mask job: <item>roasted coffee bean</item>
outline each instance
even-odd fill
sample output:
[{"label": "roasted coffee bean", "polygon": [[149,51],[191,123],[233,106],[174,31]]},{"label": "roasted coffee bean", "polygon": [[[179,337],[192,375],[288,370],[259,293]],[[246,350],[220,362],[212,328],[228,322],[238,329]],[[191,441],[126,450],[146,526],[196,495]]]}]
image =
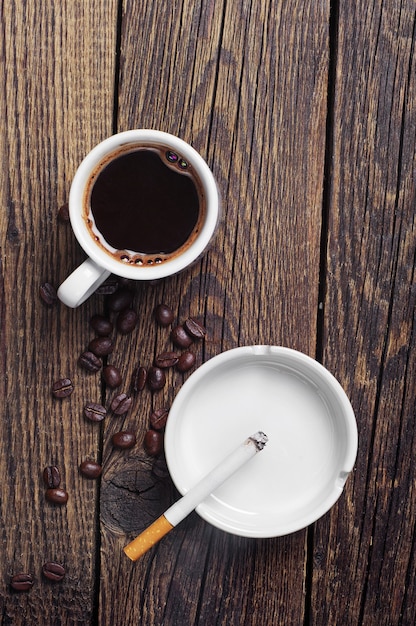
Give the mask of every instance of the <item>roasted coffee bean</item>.
[{"label": "roasted coffee bean", "polygon": [[60,504],[65,504],[68,500],[68,493],[64,489],[58,488],[48,488],[45,495],[47,500],[52,503],[62,505]]},{"label": "roasted coffee bean", "polygon": [[110,337],[104,336],[100,336],[102,337],[97,337],[90,341],[87,349],[98,357],[102,357],[111,354],[114,349],[114,345]]},{"label": "roasted coffee bean", "polygon": [[49,283],[46,282],[41,285],[39,289],[40,296],[43,302],[49,307],[51,307],[56,304],[57,300],[57,293],[55,287]]},{"label": "roasted coffee bean", "polygon": [[84,407],[84,416],[89,420],[93,422],[99,422],[103,420],[106,416],[107,412],[105,407],[98,403],[88,402]]},{"label": "roasted coffee bean", "polygon": [[188,348],[192,344],[193,340],[191,336],[187,333],[185,329],[181,324],[172,329],[170,336],[172,341],[177,347],[182,348]]},{"label": "roasted coffee bean", "polygon": [[102,372],[102,377],[104,381],[108,387],[113,389],[119,387],[122,382],[122,377],[120,371],[115,366],[111,365],[105,365]]},{"label": "roasted coffee bean", "polygon": [[58,218],[60,222],[66,223],[70,221],[69,209],[69,205],[70,204],[66,203],[62,205],[61,205],[58,210]]},{"label": "roasted coffee bean", "polygon": [[144,439],[144,445],[145,449],[149,455],[153,456],[157,456],[162,453],[163,447],[163,434],[161,431],[157,431],[153,429],[151,429],[146,432]]},{"label": "roasted coffee bean", "polygon": [[85,351],[79,356],[78,363],[81,367],[90,372],[97,372],[102,366],[102,360],[98,357],[91,351]]},{"label": "roasted coffee bean", "polygon": [[112,442],[115,447],[121,449],[129,449],[133,447],[136,443],[136,436],[134,432],[128,431],[121,431],[116,433],[112,437]]},{"label": "roasted coffee bean", "polygon": [[54,488],[59,487],[61,478],[59,469],[55,466],[46,466],[43,471],[43,479],[45,484],[47,488]]},{"label": "roasted coffee bean", "polygon": [[161,326],[165,327],[171,324],[174,318],[173,312],[171,308],[165,304],[160,304],[156,306],[154,312],[154,316],[157,323]]},{"label": "roasted coffee bean", "polygon": [[95,293],[98,295],[106,295],[106,296],[114,294],[119,288],[119,283],[118,279],[114,276],[110,276],[96,289]]},{"label": "roasted coffee bean", "polygon": [[110,407],[114,414],[119,415],[124,415],[130,408],[132,403],[132,399],[124,393],[122,393],[113,398]]},{"label": "roasted coffee bean", "polygon": [[97,335],[102,336],[108,336],[112,333],[113,329],[113,323],[107,318],[101,315],[97,314],[90,318],[90,325]]},{"label": "roasted coffee bean", "polygon": [[69,378],[63,378],[58,380],[53,384],[52,389],[52,393],[54,397],[59,399],[67,397],[72,394],[74,390],[74,386],[72,382]]},{"label": "roasted coffee bean", "polygon": [[139,365],[133,372],[131,385],[132,391],[136,393],[143,390],[145,386],[147,378],[147,369]]},{"label": "roasted coffee bean", "polygon": [[184,323],[184,327],[187,333],[194,339],[202,339],[206,335],[206,331],[205,327],[193,318],[188,318]]},{"label": "roasted coffee bean", "polygon": [[124,309],[119,313],[117,318],[116,325],[117,329],[120,334],[126,335],[132,332],[136,326],[138,321],[138,316],[136,312],[132,309]]},{"label": "roasted coffee bean", "polygon": [[156,357],[154,361],[155,366],[163,369],[167,368],[172,367],[178,363],[179,358],[177,354],[173,352],[163,352]]},{"label": "roasted coffee bean", "polygon": [[123,288],[130,289],[134,289],[135,281],[131,279],[124,277],[119,276],[118,278],[117,276],[118,281],[119,289]]},{"label": "roasted coffee bean", "polygon": [[153,429],[158,430],[163,430],[166,425],[169,413],[169,409],[165,408],[159,408],[152,412],[150,416],[150,423]]},{"label": "roasted coffee bean", "polygon": [[45,578],[52,582],[58,582],[62,581],[66,573],[65,569],[60,563],[52,562],[47,562],[43,564],[42,568],[42,572]]},{"label": "roasted coffee bean", "polygon": [[85,460],[80,464],[79,469],[83,476],[89,479],[96,479],[101,475],[102,471],[102,467],[99,463],[89,460]]},{"label": "roasted coffee bean", "polygon": [[163,369],[153,366],[149,368],[147,376],[147,383],[149,387],[152,391],[156,391],[162,389],[166,382],[166,375]]},{"label": "roasted coffee bean", "polygon": [[189,351],[184,351],[180,356],[178,362],[176,366],[178,370],[183,373],[191,369],[195,364],[196,359],[195,354]]},{"label": "roasted coffee bean", "polygon": [[128,289],[123,288],[119,289],[108,297],[107,302],[109,309],[114,312],[119,312],[130,307],[133,301],[133,292]]},{"label": "roasted coffee bean", "polygon": [[10,584],[13,590],[18,591],[27,591],[31,589],[34,583],[33,578],[31,574],[23,573],[20,573],[13,575],[11,579]]}]

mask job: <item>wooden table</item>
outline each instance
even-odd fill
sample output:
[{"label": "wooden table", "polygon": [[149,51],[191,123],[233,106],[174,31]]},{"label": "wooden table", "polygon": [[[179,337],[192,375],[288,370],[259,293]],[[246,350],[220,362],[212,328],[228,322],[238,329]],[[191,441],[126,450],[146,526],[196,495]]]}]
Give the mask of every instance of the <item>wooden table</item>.
[{"label": "wooden table", "polygon": [[[223,625],[412,626],[415,622],[416,593],[415,384],[416,14],[412,0],[337,2],[176,0],[169,2],[98,0],[25,1],[7,0],[1,3],[0,69],[1,371],[0,621],[4,625]],[[353,403],[359,430],[359,449],[355,468],[338,503],[313,526],[288,536],[257,540],[225,534],[193,514],[135,565],[121,551],[126,542],[177,496],[162,464],[145,453],[142,443],[152,405],[171,402],[185,378],[172,373],[161,395],[141,394],[125,418],[108,417],[97,425],[82,416],[86,400],[108,402],[113,394],[102,387],[99,374],[87,375],[76,363],[92,336],[89,317],[106,311],[106,298],[98,294],[74,311],[60,304],[47,308],[38,295],[44,281],[57,286],[84,257],[68,225],[57,218],[58,208],[67,201],[71,181],[80,161],[95,144],[118,130],[149,126],[176,134],[195,146],[212,168],[221,190],[224,217],[214,246],[195,267],[161,283],[136,285],[134,306],[141,320],[134,334],[117,337],[112,362],[121,368],[126,386],[137,363],[148,361],[170,342],[152,320],[155,303],[170,303],[178,320],[199,316],[208,328],[207,340],[197,348],[197,365],[227,349],[250,344],[284,345],[316,357],[337,377]],[[41,471],[47,465],[58,465],[69,500],[63,507],[46,503]],[[139,444],[125,453],[111,446],[111,435],[124,427],[136,430]],[[61,583],[48,583],[40,573],[44,561],[64,562],[67,574]],[[98,459],[104,467],[101,481],[85,480],[77,469],[84,458]],[[51,396],[51,383],[66,375],[74,381],[75,392],[59,402]],[[9,578],[19,572],[31,573],[35,583],[28,592],[12,592]]]}]

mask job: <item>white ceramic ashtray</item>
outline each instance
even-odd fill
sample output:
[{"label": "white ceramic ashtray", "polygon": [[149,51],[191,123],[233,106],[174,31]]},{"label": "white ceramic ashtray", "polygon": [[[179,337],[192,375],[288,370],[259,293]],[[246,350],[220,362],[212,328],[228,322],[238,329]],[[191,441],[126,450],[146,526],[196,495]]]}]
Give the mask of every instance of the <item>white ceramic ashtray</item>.
[{"label": "white ceramic ashtray", "polygon": [[251,346],[233,349],[211,359],[194,372],[179,391],[171,407],[165,435],[165,453],[170,474],[179,492],[184,495],[243,441],[257,431],[263,431],[269,439],[265,449],[251,459],[196,508],[198,514],[209,523],[227,532],[248,537],[269,537],[285,535],[306,527],[327,512],[341,495],[345,482],[355,462],[358,442],[356,419],[350,403],[344,391],[332,374],[316,361],[304,354],[288,348],[269,346]]}]

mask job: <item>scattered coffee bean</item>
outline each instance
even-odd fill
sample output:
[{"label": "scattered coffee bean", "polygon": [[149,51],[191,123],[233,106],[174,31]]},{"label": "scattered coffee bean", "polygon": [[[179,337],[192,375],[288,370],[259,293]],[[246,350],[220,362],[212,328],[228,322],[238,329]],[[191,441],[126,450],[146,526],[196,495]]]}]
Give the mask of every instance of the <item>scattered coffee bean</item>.
[{"label": "scattered coffee bean", "polygon": [[132,332],[136,326],[138,321],[138,316],[136,312],[132,309],[124,309],[119,313],[117,318],[116,325],[118,332],[124,335],[126,335]]},{"label": "scattered coffee bean", "polygon": [[151,429],[146,432],[144,439],[144,445],[145,449],[149,455],[153,456],[157,456],[162,453],[163,447],[163,435],[161,431],[157,431],[153,429]]},{"label": "scattered coffee bean", "polygon": [[93,422],[99,422],[103,420],[106,416],[107,412],[105,407],[98,403],[88,402],[84,407],[84,416],[89,420]]},{"label": "scattered coffee bean", "polygon": [[118,279],[114,276],[110,276],[96,289],[95,293],[98,295],[111,295],[115,293],[119,287],[119,283]]},{"label": "scattered coffee bean", "polygon": [[188,318],[184,323],[184,327],[187,333],[194,339],[202,339],[206,335],[206,331],[205,327],[193,318]]},{"label": "scattered coffee bean", "polygon": [[111,365],[107,365],[103,367],[102,377],[107,386],[112,389],[116,388],[120,386],[122,382],[122,377],[120,371],[115,366]]},{"label": "scattered coffee bean", "polygon": [[119,276],[117,278],[119,286],[119,288],[134,289],[135,281],[131,279],[124,277]]},{"label": "scattered coffee bean", "polygon": [[45,496],[48,501],[52,503],[62,505],[60,504],[65,504],[68,500],[68,493],[64,490],[60,488],[47,488]]},{"label": "scattered coffee bean", "polygon": [[110,337],[104,336],[100,336],[102,337],[97,337],[90,341],[87,349],[98,357],[102,357],[111,354],[114,349],[114,345]]},{"label": "scattered coffee bean", "polygon": [[114,398],[111,403],[110,407],[113,412],[117,415],[124,415],[130,408],[132,403],[132,399],[124,393],[121,393]]},{"label": "scattered coffee bean", "polygon": [[182,348],[188,348],[192,344],[193,340],[191,336],[187,333],[185,329],[181,324],[172,329],[170,337],[172,341],[177,347]]},{"label": "scattered coffee bean", "polygon": [[41,285],[39,289],[40,296],[43,302],[49,307],[51,307],[56,304],[57,300],[57,293],[55,287],[49,283],[46,282]]},{"label": "scattered coffee bean", "polygon": [[136,443],[136,436],[134,432],[128,431],[121,431],[116,433],[112,437],[112,442],[115,447],[121,449],[128,449],[133,447]]},{"label": "scattered coffee bean", "polygon": [[156,391],[162,389],[166,382],[166,375],[163,369],[153,366],[149,368],[147,376],[147,383],[149,387],[152,391]]},{"label": "scattered coffee bean", "polygon": [[109,309],[114,312],[119,312],[130,307],[133,301],[133,292],[128,289],[123,288],[118,290],[114,293],[109,296],[107,302]]},{"label": "scattered coffee bean", "polygon": [[136,393],[143,390],[145,386],[147,378],[147,369],[139,365],[133,372],[131,385],[132,391]]},{"label": "scattered coffee bean", "polygon": [[53,384],[52,389],[52,393],[54,397],[59,399],[67,397],[72,394],[74,390],[74,386],[71,380],[67,378],[63,378],[58,380]]},{"label": "scattered coffee bean", "polygon": [[112,333],[113,329],[113,323],[107,318],[101,315],[97,314],[90,319],[90,325],[97,335],[102,336],[108,336]]},{"label": "scattered coffee bean", "polygon": [[154,316],[157,323],[161,326],[165,327],[171,324],[174,318],[173,312],[171,308],[165,304],[160,304],[156,306],[154,312]]},{"label": "scattered coffee bean", "polygon": [[66,203],[62,205],[61,205],[58,210],[58,218],[60,222],[66,223],[70,221],[69,209],[69,205],[70,204]]},{"label": "scattered coffee bean", "polygon": [[90,372],[97,372],[102,366],[102,362],[100,358],[96,356],[93,352],[89,351],[85,351],[85,352],[81,354],[78,360],[78,363],[81,367]]},{"label": "scattered coffee bean", "polygon": [[99,463],[89,460],[85,460],[80,464],[79,469],[83,476],[89,479],[96,479],[101,475],[102,471],[102,467]]},{"label": "scattered coffee bean", "polygon": [[66,572],[64,567],[60,564],[55,562],[45,562],[42,567],[42,572],[45,577],[52,582],[58,582],[62,581],[64,577]]},{"label": "scattered coffee bean", "polygon": [[182,373],[189,371],[195,364],[196,359],[195,354],[189,351],[184,351],[180,356],[178,362],[176,366],[178,370]]},{"label": "scattered coffee bean", "polygon": [[178,358],[179,358],[177,354],[173,352],[163,352],[156,357],[154,361],[155,366],[163,369],[167,368],[172,367],[178,363]]},{"label": "scattered coffee bean", "polygon": [[169,409],[165,408],[162,408],[154,410],[150,416],[150,423],[153,429],[158,430],[163,430],[166,425],[169,413]]},{"label": "scattered coffee bean", "polygon": [[10,584],[13,590],[18,591],[27,591],[31,589],[34,583],[33,578],[31,574],[21,573],[13,575],[11,579]]},{"label": "scattered coffee bean", "polygon": [[61,478],[59,469],[55,466],[46,466],[43,471],[43,479],[45,484],[47,488],[54,488],[59,487]]}]

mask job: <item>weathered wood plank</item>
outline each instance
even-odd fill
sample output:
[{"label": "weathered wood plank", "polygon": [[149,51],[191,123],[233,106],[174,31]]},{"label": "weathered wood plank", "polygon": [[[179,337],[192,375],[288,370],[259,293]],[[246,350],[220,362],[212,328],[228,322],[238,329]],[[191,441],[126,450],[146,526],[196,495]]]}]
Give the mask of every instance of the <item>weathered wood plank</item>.
[{"label": "weathered wood plank", "polygon": [[[141,322],[133,337],[121,341],[112,359],[122,370],[127,382],[136,363],[149,364],[157,352],[170,346],[168,334],[157,329],[152,319],[153,306],[163,300],[172,306],[179,321],[191,315],[202,317],[208,329],[208,338],[197,350],[197,364],[228,348],[254,343],[284,344],[315,355],[321,220],[327,94],[329,2],[311,3],[226,3],[178,1],[168,4],[126,2],[123,11],[118,128],[153,127],[177,134],[195,146],[210,164],[218,180],[223,202],[224,218],[212,250],[197,266],[158,285],[136,287],[135,306]],[[135,565],[122,556],[121,547],[172,499],[169,480],[162,491],[139,493],[152,480],[152,469],[142,469],[148,459],[141,444],[152,407],[170,403],[183,380],[172,372],[166,389],[152,397],[148,391],[135,400],[132,412],[124,419],[108,422],[104,435],[105,468],[101,498],[102,525],[100,623],[186,624],[229,623],[259,624],[303,623],[305,598],[306,532],[268,541],[253,541],[225,535],[192,516]],[[108,441],[115,429],[135,428],[140,444],[131,453],[116,454]],[[132,478],[125,484],[126,469]]]},{"label": "weathered wood plank", "polygon": [[325,306],[324,362],[338,377],[350,396],[357,415],[360,441],[356,470],[346,489],[346,495],[328,517],[317,525],[315,539],[312,624],[332,623],[378,625],[415,624],[416,591],[414,558],[416,509],[415,438],[415,205],[416,125],[415,8],[413,2],[340,4],[337,41],[333,150],[329,220],[327,291]]},{"label": "weathered wood plank", "polygon": [[[101,394],[99,378],[87,377],[76,367],[77,355],[89,339],[88,308],[73,312],[62,306],[48,309],[40,302],[38,289],[45,280],[57,285],[83,257],[68,226],[57,221],[57,209],[67,198],[71,179],[80,160],[93,145],[112,131],[116,2],[7,2],[1,3],[0,70],[0,114],[2,125],[0,133],[1,317],[2,406],[0,424],[0,471],[2,476],[0,526],[2,536],[0,602],[1,623],[6,624],[89,624],[94,606],[97,486],[79,478],[78,464],[83,457],[98,455],[100,448],[100,432],[82,419],[82,408],[86,398]],[[56,464],[61,470],[63,487],[69,492],[69,503],[61,508],[46,504],[41,470],[48,464]],[[64,562],[68,574],[60,585],[47,584],[41,574],[42,564],[50,559]],[[9,577],[21,571],[32,573],[36,583],[31,593],[10,593]],[[74,379],[75,391],[70,398],[56,402],[51,395],[51,384],[63,375]]]}]

